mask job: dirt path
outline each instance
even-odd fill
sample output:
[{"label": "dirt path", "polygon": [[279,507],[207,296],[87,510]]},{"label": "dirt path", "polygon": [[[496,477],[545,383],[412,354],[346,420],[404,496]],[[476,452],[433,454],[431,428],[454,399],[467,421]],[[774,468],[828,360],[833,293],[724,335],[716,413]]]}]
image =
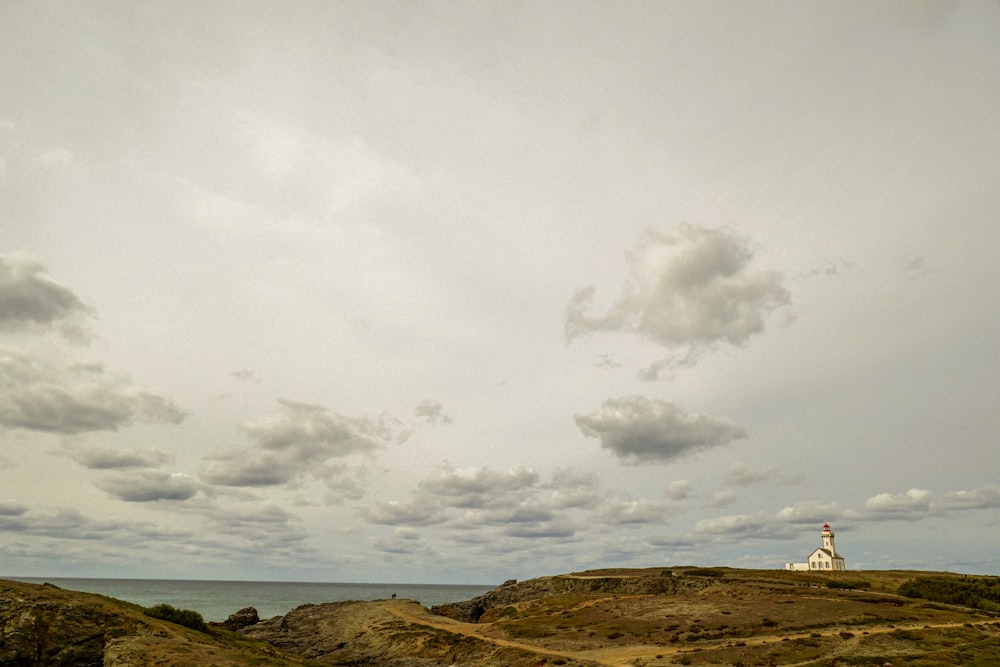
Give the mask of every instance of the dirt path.
[{"label": "dirt path", "polygon": [[[683,647],[656,645],[633,645],[576,651],[565,651],[545,648],[530,644],[486,636],[480,632],[483,627],[490,627],[489,623],[476,624],[462,622],[433,614],[416,602],[408,600],[393,600],[380,603],[386,611],[410,623],[425,625],[449,632],[473,637],[501,646],[520,649],[539,654],[592,662],[609,667],[628,667],[635,659],[670,655],[690,651],[696,647]],[[940,624],[903,626],[874,626],[862,628],[842,628],[828,629],[821,632],[806,632],[756,636],[738,639],[747,646],[754,646],[816,636],[834,636],[845,630],[857,633],[863,630],[869,634],[889,633],[895,630],[915,630],[927,627],[936,628],[959,627],[966,624],[957,622]],[[698,648],[705,649],[724,647],[737,640],[731,638],[712,642],[699,643]]]},{"label": "dirt path", "polygon": [[538,654],[555,656],[580,660],[590,660],[609,667],[614,667],[615,663],[604,662],[590,658],[582,657],[579,652],[562,651],[514,641],[485,636],[480,633],[481,629],[492,624],[479,624],[462,622],[442,616],[434,615],[415,601],[405,600],[390,600],[381,603],[385,610],[401,619],[411,623],[428,626],[449,632],[472,637],[500,646],[519,649]]}]

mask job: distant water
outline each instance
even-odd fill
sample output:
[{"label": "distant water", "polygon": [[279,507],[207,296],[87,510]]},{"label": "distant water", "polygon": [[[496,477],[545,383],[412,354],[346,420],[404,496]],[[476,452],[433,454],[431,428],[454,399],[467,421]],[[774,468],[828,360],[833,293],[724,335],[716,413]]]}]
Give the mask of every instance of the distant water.
[{"label": "distant water", "polygon": [[388,584],[171,580],[74,578],[4,577],[14,580],[32,583],[50,583],[64,589],[100,594],[145,606],[166,603],[178,608],[197,611],[208,621],[222,621],[238,610],[247,607],[255,607],[261,619],[282,615],[303,604],[353,600],[366,601],[391,598],[393,594],[402,599],[412,599],[427,607],[470,599],[492,590],[495,586],[479,585]]}]

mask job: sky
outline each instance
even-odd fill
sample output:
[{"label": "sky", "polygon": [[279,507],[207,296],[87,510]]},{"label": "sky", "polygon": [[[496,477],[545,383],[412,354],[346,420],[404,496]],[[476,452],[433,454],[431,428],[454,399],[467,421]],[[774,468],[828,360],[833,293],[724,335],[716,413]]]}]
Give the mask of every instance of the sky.
[{"label": "sky", "polygon": [[993,2],[428,2],[29,2],[0,2],[0,575],[488,584],[595,568],[687,565],[775,568],[806,559],[829,521],[849,569],[905,568],[1000,574],[996,535],[1000,522],[1000,269],[1000,4]]}]

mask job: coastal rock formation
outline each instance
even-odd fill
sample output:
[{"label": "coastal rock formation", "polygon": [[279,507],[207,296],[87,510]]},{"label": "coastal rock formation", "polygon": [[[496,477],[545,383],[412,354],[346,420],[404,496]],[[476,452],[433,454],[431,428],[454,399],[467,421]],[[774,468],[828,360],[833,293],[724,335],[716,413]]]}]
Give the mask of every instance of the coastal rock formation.
[{"label": "coastal rock formation", "polygon": [[471,600],[432,607],[433,613],[468,622],[477,622],[490,619],[489,610],[552,596],[600,592],[609,595],[671,595],[699,591],[715,583],[719,577],[691,576],[675,576],[671,570],[663,570],[651,576],[646,572],[644,577],[633,574],[570,574],[539,578],[522,581],[509,580],[497,588]]},{"label": "coastal rock formation", "polygon": [[481,667],[526,667],[540,664],[535,653],[458,633],[450,633],[418,622],[429,612],[414,601],[394,600],[379,602],[359,602],[353,601],[303,605],[285,615],[262,621],[244,629],[242,633],[252,638],[265,641],[285,651],[305,658],[312,663],[326,665],[378,665],[384,667],[429,667],[433,665],[462,665]]},{"label": "coastal rock formation", "polygon": [[259,618],[257,609],[253,607],[246,607],[229,616],[226,621],[216,624],[231,630],[236,631],[258,623],[260,619]]},{"label": "coastal rock formation", "polygon": [[80,594],[62,590],[49,584],[37,586],[22,585],[0,586],[0,627],[3,631],[0,647],[0,665],[103,665],[104,648],[109,641],[141,630],[134,620],[117,613],[101,602],[100,595],[81,599]]},{"label": "coastal rock formation", "polygon": [[212,665],[216,667],[240,667],[250,664],[265,664],[277,667],[301,665],[301,660],[283,654],[277,649],[263,642],[255,642],[221,628],[205,633],[146,616],[144,607],[99,595],[66,590],[54,586],[0,580],[0,667],[142,667],[156,665],[166,667],[193,667]]}]

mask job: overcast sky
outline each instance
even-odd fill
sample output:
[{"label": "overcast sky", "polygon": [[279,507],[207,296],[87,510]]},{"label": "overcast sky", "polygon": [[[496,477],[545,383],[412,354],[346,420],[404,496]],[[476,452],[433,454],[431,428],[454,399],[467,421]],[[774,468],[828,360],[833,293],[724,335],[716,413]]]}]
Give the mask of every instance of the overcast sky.
[{"label": "overcast sky", "polygon": [[3,2],[0,8],[0,575],[489,583],[606,566],[715,565],[770,568],[805,559],[830,521],[849,569],[920,568],[1000,574],[996,551],[1000,514],[1000,269],[1000,4],[993,2],[573,2]]}]

